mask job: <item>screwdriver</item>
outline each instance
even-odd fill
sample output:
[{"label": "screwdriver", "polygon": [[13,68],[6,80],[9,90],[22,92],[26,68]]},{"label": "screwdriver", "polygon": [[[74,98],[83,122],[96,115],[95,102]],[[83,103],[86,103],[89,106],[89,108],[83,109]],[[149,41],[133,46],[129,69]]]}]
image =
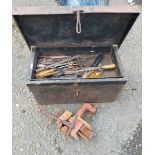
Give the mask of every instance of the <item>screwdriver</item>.
[{"label": "screwdriver", "polygon": [[41,78],[45,77],[59,73],[59,71],[55,69],[47,69],[36,73],[35,76],[37,78]]},{"label": "screwdriver", "polygon": [[73,71],[75,70],[72,71],[68,70],[70,71],[65,71],[64,73],[65,75],[68,74],[66,75],[77,74],[83,72],[89,71],[100,70],[102,71],[105,70],[115,69],[116,67],[116,65],[114,64],[108,64],[110,65],[106,65],[98,67],[84,67],[83,69],[77,70]]},{"label": "screwdriver", "polygon": [[104,57],[104,56],[103,52],[101,52],[96,56],[95,60],[91,66],[92,67],[97,67],[102,61]]}]

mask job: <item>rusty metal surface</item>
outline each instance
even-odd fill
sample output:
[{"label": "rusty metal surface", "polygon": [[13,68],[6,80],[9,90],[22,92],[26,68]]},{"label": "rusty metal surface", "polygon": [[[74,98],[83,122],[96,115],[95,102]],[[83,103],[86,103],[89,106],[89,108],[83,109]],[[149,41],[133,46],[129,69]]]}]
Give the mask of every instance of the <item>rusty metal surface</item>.
[{"label": "rusty metal surface", "polygon": [[[120,46],[139,14],[136,6],[117,6],[119,7],[111,6],[107,7],[80,7],[79,9],[83,11],[80,16],[81,16],[82,29],[80,34],[76,34],[76,14],[74,14],[77,8],[67,7],[54,7],[52,10],[52,7],[32,7],[16,8],[13,12],[14,17],[25,39],[30,47],[33,45],[43,49],[45,53],[47,48],[57,48],[74,47],[78,48],[83,47],[92,47],[96,46],[103,47],[112,47],[114,43]],[[95,80],[97,79],[59,80],[34,80],[28,79],[27,85],[32,92],[39,104],[70,103],[80,103],[88,101],[96,103],[101,102],[109,102],[115,100],[122,88],[127,79],[121,76],[121,69],[117,69],[111,75],[109,72],[105,72],[106,78]],[[79,97],[75,96],[76,92],[74,85],[76,83],[78,83],[80,91],[79,92]],[[110,61],[108,57],[106,57],[106,61]],[[119,66],[120,63],[117,64],[118,58],[115,63]],[[32,65],[36,65],[33,62]],[[32,76],[32,69],[31,74]]]},{"label": "rusty metal surface", "polygon": [[34,46],[42,48],[57,47],[64,47],[62,46],[74,47],[83,46],[90,47],[99,45],[100,46],[111,46],[114,44],[120,46],[122,42],[128,33],[134,22],[139,14],[137,13],[108,13],[102,12],[104,13],[99,13],[93,12],[95,13],[81,13],[80,17],[81,27],[81,33],[76,33],[76,14],[59,14],[37,15],[39,14],[31,15],[20,15],[20,14],[13,16],[26,41],[29,47]]},{"label": "rusty metal surface", "polygon": [[45,6],[47,7],[40,6],[36,6],[30,7],[32,6],[26,7],[13,7],[13,15],[39,15],[56,14],[73,14],[74,11],[78,10],[82,10],[86,13],[139,13],[140,11],[138,7],[139,6],[134,5],[134,6],[123,5],[119,5],[117,6],[96,6],[90,7],[92,6],[79,7],[57,6]]},{"label": "rusty metal surface", "polygon": [[59,42],[49,42],[51,43],[40,42],[36,43],[36,46],[39,48],[57,48],[61,47],[60,48],[64,47],[64,48],[79,47],[105,47],[109,46],[109,41],[102,43],[104,42],[98,42],[98,43],[87,41],[88,42],[78,43],[73,43],[73,42],[71,43],[69,42],[66,44],[62,42],[61,43]]},{"label": "rusty metal surface", "polygon": [[[97,103],[106,102],[110,102],[115,100],[121,90],[123,86],[126,82],[127,81],[125,77],[122,77],[121,72],[122,71],[121,66],[119,66],[121,62],[119,58],[119,56],[117,52],[118,48],[113,48],[113,51],[109,48],[94,48],[94,51],[98,51],[99,52],[101,50],[105,52],[104,55],[104,60],[102,65],[106,65],[109,64],[114,63],[118,66],[115,70],[107,71],[103,72],[105,78],[97,79],[80,79],[82,78],[65,80],[63,79],[59,80],[53,79],[48,80],[48,79],[41,80],[30,78],[27,82],[29,89],[33,94],[35,98],[39,104],[52,104],[75,103],[92,102]],[[32,63],[30,68],[36,66],[36,58],[37,60],[36,54],[37,56],[39,52],[42,55],[50,56],[48,55],[54,56],[65,55],[63,56],[72,55],[80,54],[83,58],[86,57],[93,56],[95,59],[96,53],[97,52],[91,53],[89,48],[69,48],[67,49],[63,48],[55,49],[49,48],[51,49],[35,49],[39,51],[38,53],[37,51],[32,53]],[[29,75],[29,77],[33,77],[32,71],[31,70],[31,75]],[[77,88],[76,89],[75,84],[79,84]],[[80,94],[77,97],[76,94]]]},{"label": "rusty metal surface", "polygon": [[28,85],[29,90],[32,92],[36,100],[39,104],[60,104],[79,103],[89,102],[92,103],[97,103],[110,102],[114,101],[120,92],[124,84],[105,84],[101,83],[95,84],[91,83],[93,84],[80,84],[79,87],[80,91],[79,92],[79,96],[77,96],[75,95],[76,91],[73,84],[62,84],[56,85],[52,84],[44,85]]}]

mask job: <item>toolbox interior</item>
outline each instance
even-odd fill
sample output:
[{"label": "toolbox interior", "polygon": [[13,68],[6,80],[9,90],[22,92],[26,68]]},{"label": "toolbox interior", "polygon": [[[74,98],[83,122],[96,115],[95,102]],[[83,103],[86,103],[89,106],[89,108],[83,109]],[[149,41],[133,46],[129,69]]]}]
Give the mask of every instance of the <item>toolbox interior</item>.
[{"label": "toolbox interior", "polygon": [[[56,80],[56,78],[52,79],[53,78],[47,79],[49,78],[41,79],[36,79],[35,76],[35,69],[36,69],[39,56],[71,56],[80,55],[82,62],[87,64],[87,66],[90,66],[93,62],[94,61],[97,54],[101,52],[104,52],[104,58],[101,64],[104,65],[108,65],[114,63],[116,66],[116,68],[111,70],[104,70],[102,79],[109,78],[119,78],[124,76],[121,74],[121,70],[118,61],[118,59],[115,52],[116,52],[113,48],[109,47],[91,47],[93,48],[87,47],[73,47],[71,48],[42,48],[36,49],[34,58],[31,63],[32,70],[30,74],[30,80],[35,81],[44,81],[45,79],[48,80]],[[80,80],[91,80],[89,79],[84,79],[80,78]],[[100,80],[96,78],[95,81]]]}]

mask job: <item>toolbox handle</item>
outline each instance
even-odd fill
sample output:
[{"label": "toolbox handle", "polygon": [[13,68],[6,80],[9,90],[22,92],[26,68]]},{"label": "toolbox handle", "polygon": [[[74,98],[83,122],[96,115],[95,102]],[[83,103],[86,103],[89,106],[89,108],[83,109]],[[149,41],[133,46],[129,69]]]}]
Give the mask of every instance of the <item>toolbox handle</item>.
[{"label": "toolbox handle", "polygon": [[76,13],[76,21],[77,19],[76,24],[76,33],[79,34],[81,33],[81,24],[80,17],[80,13],[84,11],[81,10],[77,10],[73,12]]},{"label": "toolbox handle", "polygon": [[78,9],[77,13],[77,17],[76,28],[76,33],[79,33],[77,34],[81,33],[81,28],[80,15],[80,11]]}]

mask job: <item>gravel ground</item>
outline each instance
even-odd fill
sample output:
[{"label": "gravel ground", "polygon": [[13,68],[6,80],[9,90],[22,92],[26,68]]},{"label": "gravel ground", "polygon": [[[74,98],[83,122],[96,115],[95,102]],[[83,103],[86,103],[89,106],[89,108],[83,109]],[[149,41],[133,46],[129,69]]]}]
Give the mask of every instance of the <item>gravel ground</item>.
[{"label": "gravel ground", "polygon": [[[120,48],[119,52],[124,68],[126,77],[129,79],[123,90],[115,102],[97,104],[97,112],[89,122],[94,130],[95,135],[90,142],[72,140],[66,138],[58,132],[54,124],[53,124],[48,128],[45,127],[47,120],[45,117],[37,112],[38,105],[26,86],[26,77],[30,59],[30,53],[28,48],[14,22],[13,23],[13,73],[13,103],[12,107],[13,113],[13,149],[12,155],[52,155],[56,154],[69,155],[73,154],[76,155],[88,155],[92,154],[101,155],[141,155],[141,90],[141,17],[140,15],[136,22]],[[61,109],[65,109],[74,112],[80,107],[79,103],[75,105],[71,104],[65,105],[60,105],[43,106],[48,111],[58,111]],[[18,0],[13,0],[13,6],[30,5],[42,5],[49,4],[53,1],[45,0],[36,1]],[[118,3],[128,3],[124,0],[119,0]],[[116,1],[111,1],[115,4],[116,4]]]}]

